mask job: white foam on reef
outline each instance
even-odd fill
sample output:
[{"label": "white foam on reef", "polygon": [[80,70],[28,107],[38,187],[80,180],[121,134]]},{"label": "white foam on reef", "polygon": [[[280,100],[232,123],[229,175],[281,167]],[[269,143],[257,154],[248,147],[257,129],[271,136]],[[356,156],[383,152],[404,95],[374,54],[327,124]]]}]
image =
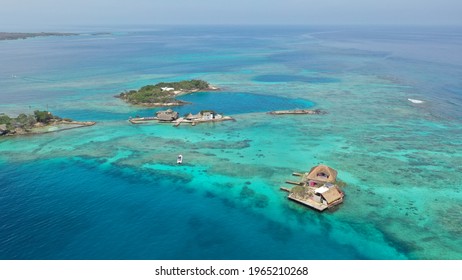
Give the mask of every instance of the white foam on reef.
[{"label": "white foam on reef", "polygon": [[408,98],[409,101],[415,104],[419,104],[424,103],[424,101],[415,99]]}]

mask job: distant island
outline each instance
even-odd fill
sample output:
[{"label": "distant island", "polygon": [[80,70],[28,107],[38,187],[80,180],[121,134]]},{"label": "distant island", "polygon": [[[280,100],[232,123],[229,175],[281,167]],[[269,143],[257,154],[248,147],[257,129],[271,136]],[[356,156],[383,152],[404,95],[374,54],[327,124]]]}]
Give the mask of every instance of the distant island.
[{"label": "distant island", "polygon": [[80,34],[74,33],[64,33],[50,32],[30,33],[7,32],[6,32],[0,32],[0,41],[3,40],[11,40],[24,39],[36,37],[57,36],[75,36]]},{"label": "distant island", "polygon": [[23,113],[15,118],[10,117],[4,114],[0,114],[0,136],[22,135],[47,133],[52,132],[94,125],[97,122],[81,122],[66,118],[62,118],[54,115],[47,111],[41,111],[37,110],[32,114],[27,115]]},{"label": "distant island", "polygon": [[299,115],[303,114],[308,115],[320,115],[327,114],[327,112],[319,109],[313,109],[315,110],[309,109],[295,109],[293,110],[286,110],[274,111],[268,112],[268,114],[275,115],[284,115],[288,114],[295,115]]},{"label": "distant island", "polygon": [[181,106],[190,103],[176,99],[178,96],[195,92],[219,90],[217,89],[219,88],[211,86],[208,82],[201,80],[186,80],[178,82],[163,82],[152,85],[144,86],[138,90],[132,90],[121,93],[115,97],[119,98],[131,104],[149,107]]}]

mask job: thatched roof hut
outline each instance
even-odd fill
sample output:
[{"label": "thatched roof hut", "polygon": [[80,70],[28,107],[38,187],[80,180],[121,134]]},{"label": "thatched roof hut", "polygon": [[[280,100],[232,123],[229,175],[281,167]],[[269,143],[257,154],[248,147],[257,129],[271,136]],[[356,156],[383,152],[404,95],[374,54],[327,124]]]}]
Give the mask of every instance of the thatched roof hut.
[{"label": "thatched roof hut", "polygon": [[174,111],[170,109],[169,109],[165,111],[158,111],[156,114],[158,120],[163,121],[172,121],[178,119],[179,115],[178,112]]},{"label": "thatched roof hut", "polygon": [[337,177],[337,171],[334,169],[325,165],[319,165],[314,167],[310,170],[308,174],[307,179],[312,180],[324,182],[335,182]]},{"label": "thatched roof hut", "polygon": [[336,187],[331,187],[333,188],[330,188],[326,191],[322,193],[321,192],[321,196],[327,201],[328,205],[332,204],[334,202],[343,198],[342,194],[340,192]]},{"label": "thatched roof hut", "polygon": [[193,115],[195,114],[189,113],[185,118],[188,120],[196,120],[202,118],[202,115],[200,113]]}]

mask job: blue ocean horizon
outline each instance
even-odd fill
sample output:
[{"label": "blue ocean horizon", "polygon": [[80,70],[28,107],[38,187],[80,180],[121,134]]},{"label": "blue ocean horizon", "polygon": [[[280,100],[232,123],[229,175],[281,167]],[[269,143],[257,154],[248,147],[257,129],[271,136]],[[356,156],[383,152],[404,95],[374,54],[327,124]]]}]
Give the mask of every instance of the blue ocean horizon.
[{"label": "blue ocean horizon", "polygon": [[[46,109],[57,115],[83,121],[97,121],[96,126],[40,135],[0,137],[0,260],[70,259],[151,259],[155,260],[180,259],[319,259],[323,260],[366,259],[462,259],[462,242],[457,238],[461,233],[462,177],[461,96],[462,54],[458,51],[462,42],[462,29],[457,27],[221,26],[138,26],[127,28],[88,28],[78,36],[32,38],[24,40],[0,41],[0,112],[12,115]],[[169,125],[131,125],[128,117],[152,115],[158,109],[129,105],[114,96],[124,91],[164,81],[179,81],[188,79],[203,79],[220,88],[217,92],[194,93],[180,98],[193,104],[173,108],[183,114],[209,109],[234,117],[237,121],[175,128]],[[303,172],[320,163],[326,164],[338,170],[339,178],[346,183],[344,203],[334,210],[320,213],[289,201],[279,189],[294,171]],[[267,111],[304,108],[327,110],[327,115],[271,116]],[[184,155],[184,165],[176,165],[177,154]],[[413,104],[409,99],[424,101]]]}]

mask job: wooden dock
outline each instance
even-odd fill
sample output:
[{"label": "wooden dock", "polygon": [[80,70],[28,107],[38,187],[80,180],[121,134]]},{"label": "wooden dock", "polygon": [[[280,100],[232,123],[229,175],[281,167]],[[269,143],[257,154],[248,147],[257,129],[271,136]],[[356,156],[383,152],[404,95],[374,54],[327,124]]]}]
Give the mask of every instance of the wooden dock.
[{"label": "wooden dock", "polygon": [[310,199],[303,200],[296,198],[295,197],[291,192],[288,196],[288,198],[299,203],[317,210],[321,212],[328,208],[328,206],[324,204],[320,203],[317,202]]},{"label": "wooden dock", "polygon": [[296,182],[287,180],[286,183],[294,185],[304,185],[304,183],[302,182]]},{"label": "wooden dock", "polygon": [[130,118],[129,121],[130,123],[135,124],[139,124],[151,122],[156,121],[158,121],[158,118],[156,117],[140,117],[138,118]]}]

